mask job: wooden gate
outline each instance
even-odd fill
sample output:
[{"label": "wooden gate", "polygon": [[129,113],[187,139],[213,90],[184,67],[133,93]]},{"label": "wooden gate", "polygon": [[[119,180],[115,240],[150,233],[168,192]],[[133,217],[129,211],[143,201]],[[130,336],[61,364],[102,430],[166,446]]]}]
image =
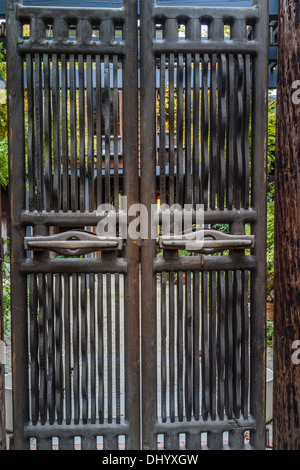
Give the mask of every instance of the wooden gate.
[{"label": "wooden gate", "polygon": [[[137,0],[124,0],[120,8],[76,9],[24,6],[22,2],[7,0],[7,34],[11,211],[12,332],[15,448],[104,449],[156,449],[263,448],[265,443],[265,339],[266,137],[268,1],[258,0],[249,8],[172,7],[156,5],[153,0],[140,1],[139,10]],[[155,211],[160,228],[166,211],[164,204],[186,206],[192,215],[191,229],[197,232],[196,205],[203,204],[205,228],[201,245],[195,241],[183,252],[183,240],[175,234],[171,211],[171,233],[151,237],[151,206],[160,198],[161,208]],[[149,236],[123,240],[120,233],[99,237],[95,227],[109,215],[117,226],[128,227],[135,215],[127,215],[126,209],[141,202],[149,213]],[[140,23],[140,63],[138,59],[138,28]],[[126,208],[119,196],[127,196]]]},{"label": "wooden gate", "polygon": [[[264,344],[266,190],[265,185],[267,62],[267,38],[268,2],[257,1],[253,7],[243,9],[158,6],[152,1],[141,3],[141,202],[149,208],[159,194],[161,204],[189,204],[195,211],[197,203],[204,205],[204,221],[210,228],[227,229],[231,237],[232,248],[225,252],[226,243],[219,241],[219,256],[211,256],[204,245],[202,257],[179,256],[182,242],[171,236],[173,251],[167,236],[160,239],[163,257],[156,257],[155,241],[147,240],[142,247],[142,381],[143,441],[145,448],[154,448],[158,438],[166,450],[178,448],[183,441],[188,449],[200,449],[204,441],[209,448],[222,448],[225,439],[231,448],[243,448],[245,433],[250,434],[250,444],[257,448],[264,446],[264,385],[265,381]],[[251,254],[237,248],[250,226],[254,239]],[[155,101],[156,73],[158,93]],[[251,115],[251,150],[249,148]],[[224,27],[230,37],[224,37]],[[160,116],[156,120],[156,105]],[[217,240],[221,236],[210,232]]]}]

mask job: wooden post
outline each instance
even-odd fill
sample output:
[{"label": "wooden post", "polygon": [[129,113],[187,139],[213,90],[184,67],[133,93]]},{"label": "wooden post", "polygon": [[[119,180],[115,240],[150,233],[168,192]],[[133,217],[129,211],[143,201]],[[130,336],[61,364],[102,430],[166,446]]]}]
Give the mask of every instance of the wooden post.
[{"label": "wooden post", "polygon": [[279,0],[279,44],[277,118],[276,180],[275,199],[275,319],[274,332],[275,336],[274,347],[274,427],[273,432],[274,448],[280,450],[300,450],[300,375],[299,346],[296,342],[300,340],[300,188],[300,94],[299,90],[300,70],[300,15],[299,2],[295,0]]},{"label": "wooden post", "polygon": [[0,450],[6,450],[6,436],[5,413],[5,376],[4,343],[4,328],[3,305],[3,299],[2,276],[2,241],[1,218],[1,187],[0,190]]}]

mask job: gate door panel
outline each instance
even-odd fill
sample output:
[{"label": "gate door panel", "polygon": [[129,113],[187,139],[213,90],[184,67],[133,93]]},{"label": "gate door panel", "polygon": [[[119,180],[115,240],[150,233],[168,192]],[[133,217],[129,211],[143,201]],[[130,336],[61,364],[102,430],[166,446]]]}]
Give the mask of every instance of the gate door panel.
[{"label": "gate door panel", "polygon": [[122,8],[110,9],[27,7],[20,2],[8,0],[7,5],[9,33],[8,41],[8,63],[12,221],[11,247],[12,261],[12,293],[14,420],[14,444],[16,449],[27,448],[35,441],[38,449],[74,449],[74,445],[83,449],[139,448],[139,337],[138,246],[130,241],[124,246],[118,234],[96,237],[96,225],[105,216],[100,204],[113,204],[117,212],[107,212],[115,217],[117,227],[122,217],[119,195],[127,196],[128,205],[138,202],[137,111],[137,9],[136,0],[124,0]]},{"label": "gate door panel", "polygon": [[265,404],[265,358],[264,343],[266,186],[265,173],[266,139],[267,57],[268,1],[258,0],[249,8],[176,7],[156,5],[155,1],[141,1],[141,202],[149,208],[160,198],[160,224],[166,214],[165,204],[190,205],[195,228],[197,203],[204,207],[205,234],[202,249],[196,242],[186,250],[184,242],[173,233],[171,220],[171,234],[160,234],[157,240],[144,240],[141,251],[142,261],[142,387],[143,445],[145,449],[222,449],[264,448]]},{"label": "gate door panel", "polygon": [[[77,8],[25,7],[21,1],[7,0],[8,41],[8,93],[11,211],[12,347],[13,351],[14,445],[18,450],[35,445],[39,449],[139,449],[141,442],[144,449],[263,448],[265,444],[265,348],[266,152],[268,33],[268,1],[256,0],[250,8],[227,8],[158,6],[154,0],[140,1],[140,23],[137,18],[138,0],[123,0],[122,8]],[[135,219],[124,210],[141,202],[148,210],[148,238],[140,240],[123,239],[121,229]],[[191,218],[190,227],[175,225],[175,210],[168,211],[166,204],[182,206]],[[187,228],[199,234],[198,205],[204,208],[204,229],[199,240],[191,240]],[[160,199],[160,208],[156,210],[155,228],[161,227],[153,238],[151,205]],[[140,27],[140,91],[138,87],[138,23]],[[169,232],[161,229],[165,216],[171,213]],[[139,298],[139,265],[141,265],[141,293]],[[140,326],[142,336],[140,365]]]}]

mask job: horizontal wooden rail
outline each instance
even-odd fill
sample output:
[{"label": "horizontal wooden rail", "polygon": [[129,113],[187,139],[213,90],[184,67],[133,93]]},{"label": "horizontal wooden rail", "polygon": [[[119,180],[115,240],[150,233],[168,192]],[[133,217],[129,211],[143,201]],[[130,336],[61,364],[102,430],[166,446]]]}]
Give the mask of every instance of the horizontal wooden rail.
[{"label": "horizontal wooden rail", "polygon": [[125,55],[125,46],[117,43],[113,44],[97,43],[92,41],[86,44],[82,44],[76,41],[70,41],[63,43],[54,40],[41,42],[40,43],[32,42],[30,40],[25,40],[18,43],[17,47],[20,53],[24,54],[27,53],[43,53],[66,54],[74,54],[91,55],[96,54],[100,55],[113,54],[121,57]]},{"label": "horizontal wooden rail", "polygon": [[208,53],[225,54],[250,54],[255,55],[258,50],[258,43],[256,40],[250,41],[236,41],[217,41],[213,40],[199,41],[186,40],[184,41],[155,41],[153,44],[153,50],[155,54],[172,53],[188,53],[192,54],[201,53],[210,54]]},{"label": "horizontal wooden rail", "polygon": [[256,257],[252,255],[241,257],[236,257],[232,255],[227,256],[210,256],[180,257],[175,260],[173,259],[157,258],[153,260],[153,269],[155,273],[168,272],[184,272],[207,271],[230,270],[254,270],[256,267]]},{"label": "horizontal wooden rail", "polygon": [[158,421],[156,424],[155,429],[156,434],[180,433],[187,432],[192,433],[190,434],[196,433],[207,432],[211,431],[220,433],[221,432],[231,431],[235,429],[244,430],[253,430],[257,427],[254,419],[251,418],[249,419],[213,420],[210,419],[205,421],[187,421],[179,422],[177,419],[174,423],[169,421],[163,423]]},{"label": "horizontal wooden rail", "polygon": [[17,18],[22,21],[30,20],[32,18],[40,19],[47,21],[58,18],[73,21],[75,25],[79,19],[85,19],[93,23],[103,20],[125,21],[125,10],[122,8],[106,9],[108,8],[82,8],[74,7],[76,8],[62,7],[46,7],[17,5]]},{"label": "horizontal wooden rail", "polygon": [[[76,212],[68,211],[70,212],[57,211],[59,212],[52,211],[48,212],[42,211],[43,212],[33,211],[35,212],[23,211],[20,218],[21,225],[32,226],[40,225],[53,226],[73,227],[90,226],[95,226],[102,220],[107,216],[107,214],[96,212]],[[125,212],[116,212],[116,221],[125,220],[126,216]]]},{"label": "horizontal wooden rail", "polygon": [[245,8],[227,7],[221,8],[217,7],[179,6],[158,6],[154,8],[153,18],[179,19],[181,20],[188,19],[200,19],[208,21],[215,19],[222,19],[227,20],[231,18],[235,20],[245,19],[243,20],[255,20],[259,18],[258,8],[254,7]]},{"label": "horizontal wooden rail", "polygon": [[111,435],[128,435],[128,426],[127,422],[119,424],[114,423],[94,424],[82,424],[84,423],[74,424],[72,421],[71,424],[62,423],[64,424],[42,425],[34,425],[30,424],[25,427],[24,432],[24,437],[27,438],[34,438],[33,437],[45,439],[60,436],[58,437],[69,438],[77,436],[83,436],[86,438],[91,437]]},{"label": "horizontal wooden rail", "polygon": [[63,258],[61,259],[50,259],[41,261],[30,259],[25,259],[21,264],[21,270],[23,274],[46,273],[80,273],[103,273],[110,274],[114,273],[125,274],[127,273],[127,260],[121,259],[108,260],[99,258],[95,259],[84,258]]},{"label": "horizontal wooden rail", "polygon": [[[40,212],[41,211],[22,211],[20,218],[21,225],[30,226],[42,225],[51,226],[77,227],[84,226],[95,226],[107,215],[96,211],[92,212],[74,212],[70,211],[66,212],[60,211],[57,212],[53,211],[48,212],[44,211]],[[257,212],[255,209],[245,210],[228,210],[226,209],[222,211],[218,210],[209,210],[204,212],[204,224],[223,224],[235,222],[248,223],[254,223],[257,219]],[[117,221],[125,220],[127,214],[121,211],[116,213]],[[163,215],[163,211],[159,210],[155,214],[161,223]],[[193,224],[196,222],[196,214],[193,210],[192,215]]]}]

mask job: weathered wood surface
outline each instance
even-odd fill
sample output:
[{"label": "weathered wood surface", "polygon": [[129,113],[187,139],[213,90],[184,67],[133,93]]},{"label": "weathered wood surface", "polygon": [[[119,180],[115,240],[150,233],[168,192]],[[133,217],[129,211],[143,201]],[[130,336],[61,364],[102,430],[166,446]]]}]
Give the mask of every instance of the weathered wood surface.
[{"label": "weathered wood surface", "polygon": [[293,347],[293,342],[300,339],[300,232],[300,161],[299,148],[300,104],[293,88],[293,82],[299,80],[300,74],[300,13],[298,1],[290,0],[281,0],[280,4],[279,31],[280,42],[279,47],[277,129],[277,133],[275,209],[275,313],[274,376],[274,449],[300,450],[300,365],[293,362],[292,355],[296,351]]},{"label": "weathered wood surface", "polygon": [[[139,449],[141,430],[144,450],[157,449],[161,432],[165,449],[180,449],[179,434],[184,434],[187,450],[202,448],[201,432],[207,433],[207,447],[215,450],[223,447],[223,432],[229,431],[229,447],[239,449],[244,446],[244,430],[250,431],[251,447],[259,449],[265,446],[264,399],[265,370],[264,357],[264,338],[266,187],[265,182],[268,12],[265,0],[254,1],[255,8],[226,10],[225,19],[230,18],[231,41],[224,41],[224,23],[217,8],[168,8],[161,2],[140,1],[141,22],[140,115],[141,148],[140,161],[138,151],[138,55],[137,0],[123,0],[123,9],[67,9],[27,7],[16,0],[7,0],[9,16],[8,33],[10,136],[12,202],[13,346],[18,351],[14,364],[14,448],[29,448],[29,438],[36,438],[38,450],[52,447],[52,437],[56,437],[60,449],[74,448],[74,436],[81,437],[81,449],[92,449],[97,445],[96,437],[101,437],[105,450],[117,449],[122,435],[127,449]],[[97,224],[104,214],[95,212],[95,204],[118,202],[119,188],[127,198],[128,207],[141,201],[147,208],[150,222],[150,205],[156,202],[156,187],[160,192],[160,202],[190,203],[192,221],[198,203],[204,203],[206,223],[222,222],[229,225],[230,239],[243,237],[246,222],[251,224],[256,243],[246,257],[230,244],[230,255],[177,257],[166,246],[163,258],[156,257],[156,239],[150,238],[139,243],[127,238],[124,256],[106,252],[99,257],[69,259],[53,258],[32,248],[68,248],[70,232],[50,237],[50,225],[65,229]],[[28,73],[28,117],[27,164],[25,157],[23,64],[25,59]],[[27,322],[27,278],[29,282],[29,336],[31,391],[31,414],[28,409],[28,384],[25,379],[28,367]],[[124,159],[122,189],[118,161],[118,116],[123,113],[121,136]],[[33,223],[33,229],[25,258],[24,250],[25,227]],[[169,82],[170,128],[172,135],[167,143],[167,86]],[[252,103],[252,150],[250,167],[248,131]],[[254,25],[259,39],[249,39],[245,31],[248,24]],[[164,17],[164,41],[158,41],[155,32]],[[159,77],[160,117],[157,121],[155,93]],[[201,26],[209,24],[209,41],[201,41]],[[178,34],[181,21],[186,22],[186,38],[179,41]],[[122,44],[114,40],[114,26],[122,27]],[[53,39],[45,38],[45,24],[53,24]],[[76,40],[67,36],[69,28],[76,21]],[[24,39],[22,28],[30,22],[30,39]],[[141,301],[139,297],[139,255],[141,262]],[[92,41],[93,27],[98,31],[99,41]],[[66,123],[68,105],[70,109],[70,130]],[[25,173],[28,177],[28,204],[26,198]],[[122,75],[122,106],[118,80]],[[248,310],[248,280],[249,276],[251,301]],[[159,215],[161,222],[165,210],[162,205]],[[159,133],[160,151],[155,142]],[[222,243],[219,252],[229,248]],[[118,211],[118,221],[125,213]]]}]

